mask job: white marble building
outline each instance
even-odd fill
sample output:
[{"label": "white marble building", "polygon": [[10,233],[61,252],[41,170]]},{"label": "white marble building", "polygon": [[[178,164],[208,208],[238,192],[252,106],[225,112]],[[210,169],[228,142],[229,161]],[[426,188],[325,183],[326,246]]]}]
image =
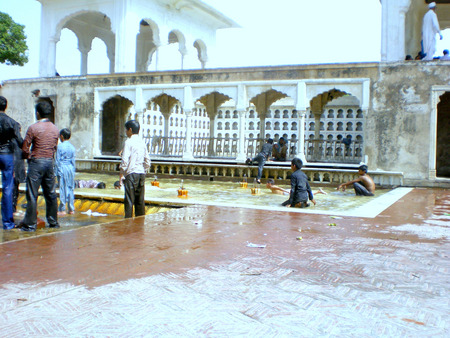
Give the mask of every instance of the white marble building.
[{"label": "white marble building", "polygon": [[[56,46],[63,29],[67,28],[74,32],[78,39],[78,46],[81,56],[81,75],[87,74],[87,61],[93,38],[99,38],[106,44],[110,73],[123,73],[140,72],[170,69],[200,69],[205,67],[208,60],[208,50],[215,47],[216,29],[238,27],[237,24],[200,0],[76,0],[40,0],[42,7],[40,53],[40,76],[45,77],[55,76]],[[176,60],[176,64],[166,64],[168,57]]]}]

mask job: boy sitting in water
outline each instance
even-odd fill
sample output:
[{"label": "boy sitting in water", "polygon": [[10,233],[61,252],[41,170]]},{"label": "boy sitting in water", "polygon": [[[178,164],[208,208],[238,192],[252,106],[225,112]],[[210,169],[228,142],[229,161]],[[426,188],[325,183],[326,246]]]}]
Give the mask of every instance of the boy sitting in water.
[{"label": "boy sitting in water", "polygon": [[266,182],[266,187],[272,191],[272,193],[277,194],[285,195],[289,195],[290,191],[275,185],[275,183],[274,179],[268,179],[267,184]]},{"label": "boy sitting in water", "polygon": [[[275,183],[274,179],[268,179],[267,184],[266,182],[266,187],[271,190],[274,194],[288,195],[290,194],[290,190],[287,190],[275,185]],[[313,193],[314,195],[319,194],[326,194],[324,195],[328,194],[320,188],[319,189],[319,190]]]},{"label": "boy sitting in water", "polygon": [[353,184],[354,189],[357,196],[374,196],[375,184],[373,180],[367,173],[368,168],[367,165],[361,165],[358,169],[358,173],[360,176],[356,179],[342,184],[337,187],[337,190],[345,191],[348,185]]},{"label": "boy sitting in water", "polygon": [[303,208],[309,206],[308,199],[315,205],[316,203],[306,175],[301,170],[303,164],[300,158],[294,158],[291,163],[291,168],[293,172],[291,176],[291,185],[290,198],[281,205],[289,207],[298,207]]}]

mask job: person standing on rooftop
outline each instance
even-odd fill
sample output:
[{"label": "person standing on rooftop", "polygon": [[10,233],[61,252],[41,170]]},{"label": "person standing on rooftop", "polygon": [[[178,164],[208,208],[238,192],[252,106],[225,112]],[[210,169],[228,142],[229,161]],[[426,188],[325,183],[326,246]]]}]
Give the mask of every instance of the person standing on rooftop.
[{"label": "person standing on rooftop", "polygon": [[422,34],[423,52],[426,56],[421,60],[433,60],[433,57],[436,51],[436,34],[439,34],[442,41],[443,37],[440,31],[440,28],[436,13],[435,14],[436,4],[437,3],[433,2],[428,5],[429,9],[425,15],[423,19]]}]

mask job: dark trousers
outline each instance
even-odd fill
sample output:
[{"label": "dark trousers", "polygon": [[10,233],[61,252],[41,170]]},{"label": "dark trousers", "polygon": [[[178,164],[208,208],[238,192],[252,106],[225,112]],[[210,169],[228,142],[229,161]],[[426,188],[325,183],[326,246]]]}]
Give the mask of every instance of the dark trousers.
[{"label": "dark trousers", "polygon": [[357,196],[374,196],[374,194],[370,192],[366,189],[366,187],[361,184],[357,182],[356,181],[353,185],[355,192]]},{"label": "dark trousers", "polygon": [[252,162],[256,162],[258,165],[258,169],[257,180],[259,180],[261,179],[264,165],[265,165],[266,159],[265,157],[261,155],[257,155],[256,157],[252,159]]},{"label": "dark trousers", "polygon": [[57,195],[55,191],[55,179],[53,165],[53,159],[32,159],[28,161],[28,171],[26,181],[26,190],[27,206],[25,216],[22,225],[31,229],[36,229],[37,217],[37,201],[39,188],[41,185],[46,204],[46,215],[47,221],[50,227],[58,226],[57,215]]},{"label": "dark trousers", "polygon": [[2,189],[1,208],[1,212],[3,225],[3,229],[12,229],[15,225],[13,217],[13,182],[14,162],[14,158],[13,154],[0,154],[0,168],[2,175]]},{"label": "dark trousers", "polygon": [[125,191],[124,200],[125,218],[129,218],[133,217],[133,207],[134,205],[135,217],[145,215],[145,174],[137,174],[133,173],[126,176],[124,182],[124,187]]},{"label": "dark trousers", "polygon": [[16,212],[17,210],[17,205],[19,194],[19,190],[20,180],[16,177],[14,177],[13,188],[13,211]]}]

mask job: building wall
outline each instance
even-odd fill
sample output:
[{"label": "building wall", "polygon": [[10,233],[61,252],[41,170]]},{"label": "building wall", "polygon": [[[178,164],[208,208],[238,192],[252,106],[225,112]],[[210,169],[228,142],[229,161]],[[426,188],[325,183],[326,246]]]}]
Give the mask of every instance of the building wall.
[{"label": "building wall", "polygon": [[40,89],[40,97],[50,97],[54,101],[56,112],[55,124],[60,128],[69,127],[73,132],[72,141],[77,149],[79,158],[92,158],[93,115],[95,111],[94,102],[94,87],[129,86],[144,84],[161,84],[240,81],[267,81],[272,80],[370,78],[370,102],[364,122],[364,154],[368,156],[368,165],[371,170],[403,171],[406,182],[427,183],[431,171],[429,157],[433,151],[430,147],[433,127],[432,125],[437,103],[433,97],[433,87],[439,86],[445,91],[450,91],[450,65],[446,62],[401,62],[387,64],[370,63],[366,64],[319,65],[297,66],[267,67],[148,73],[148,75],[121,74],[100,76],[74,77],[7,81],[0,90],[0,94],[6,97],[9,102],[8,114],[19,121],[23,127],[23,134],[34,119],[33,107],[36,99],[31,92],[36,89]]}]

